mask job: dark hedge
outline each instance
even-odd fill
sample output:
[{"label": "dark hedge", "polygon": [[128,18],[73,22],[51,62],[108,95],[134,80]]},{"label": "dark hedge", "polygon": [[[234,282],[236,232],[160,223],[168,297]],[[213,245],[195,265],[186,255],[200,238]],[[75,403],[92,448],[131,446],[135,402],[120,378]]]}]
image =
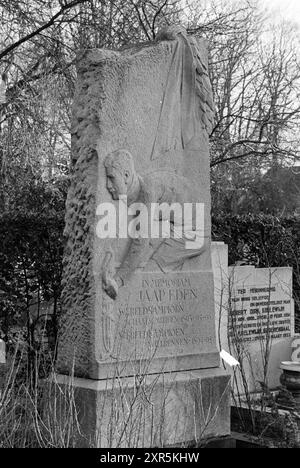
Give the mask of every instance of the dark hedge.
[{"label": "dark hedge", "polygon": [[229,266],[241,262],[254,265],[261,268],[266,267],[283,267],[288,266],[293,267],[293,292],[295,301],[296,313],[296,330],[300,330],[300,216],[278,217],[262,215],[235,215],[213,216],[212,223],[212,236],[214,241],[224,241],[229,246]]},{"label": "dark hedge", "polygon": [[[61,279],[62,269],[64,212],[60,212],[49,217],[44,213],[24,215],[15,215],[7,214],[0,216],[0,336],[8,342],[11,338],[10,331],[17,326],[23,326],[26,331],[25,340],[32,347],[34,343],[34,329],[39,319],[39,315],[31,313],[33,302],[51,301],[54,307],[53,328],[55,335],[57,331],[57,321],[59,314],[59,301],[61,290]],[[294,296],[296,304],[297,327],[299,331],[300,268],[299,264],[300,254],[300,219],[296,217],[280,218],[267,215],[257,215],[237,216],[226,215],[212,217],[212,232],[213,240],[224,241],[229,247],[229,264],[241,262],[259,267],[292,266],[294,271],[293,278]]]}]

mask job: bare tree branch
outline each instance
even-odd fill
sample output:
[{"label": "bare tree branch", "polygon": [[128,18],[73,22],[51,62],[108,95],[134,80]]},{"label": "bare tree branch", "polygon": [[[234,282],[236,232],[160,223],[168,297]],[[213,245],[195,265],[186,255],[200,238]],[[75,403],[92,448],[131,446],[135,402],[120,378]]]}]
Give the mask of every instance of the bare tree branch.
[{"label": "bare tree branch", "polygon": [[33,31],[29,34],[23,37],[0,52],[0,60],[7,55],[24,43],[28,41],[36,36],[53,25],[54,25],[56,20],[60,17],[67,11],[71,9],[80,4],[81,4],[86,2],[90,0],[75,0],[71,2],[62,6],[62,8],[47,22],[37,29]]}]

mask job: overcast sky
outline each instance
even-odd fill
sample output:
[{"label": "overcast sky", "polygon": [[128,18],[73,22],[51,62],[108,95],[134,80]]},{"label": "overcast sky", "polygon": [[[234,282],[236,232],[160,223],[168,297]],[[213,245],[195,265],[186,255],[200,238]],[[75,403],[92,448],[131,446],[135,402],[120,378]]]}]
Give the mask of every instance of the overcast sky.
[{"label": "overcast sky", "polygon": [[283,18],[297,22],[300,26],[300,0],[260,0],[268,9],[272,10],[276,10]]}]

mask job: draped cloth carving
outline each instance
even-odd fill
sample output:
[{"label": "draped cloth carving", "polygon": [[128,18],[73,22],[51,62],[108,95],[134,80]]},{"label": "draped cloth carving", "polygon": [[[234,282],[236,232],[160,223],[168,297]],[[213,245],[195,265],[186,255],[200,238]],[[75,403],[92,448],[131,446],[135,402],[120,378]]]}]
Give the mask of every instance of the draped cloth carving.
[{"label": "draped cloth carving", "polygon": [[206,60],[200,47],[197,41],[194,37],[189,37],[184,29],[180,27],[173,27],[173,30],[169,28],[158,34],[158,40],[168,39],[172,39],[176,40],[162,100],[156,134],[151,154],[151,160],[156,159],[170,150],[187,148],[194,138],[200,126],[206,130],[209,135],[212,131],[214,114],[214,108],[212,90],[209,78]]}]

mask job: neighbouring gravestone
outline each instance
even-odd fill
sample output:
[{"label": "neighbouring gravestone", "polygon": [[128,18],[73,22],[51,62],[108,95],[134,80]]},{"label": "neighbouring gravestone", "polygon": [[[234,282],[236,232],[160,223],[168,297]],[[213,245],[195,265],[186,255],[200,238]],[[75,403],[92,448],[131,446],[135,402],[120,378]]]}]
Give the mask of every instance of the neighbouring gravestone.
[{"label": "neighbouring gravestone", "polygon": [[[212,92],[208,76],[206,48],[203,42],[187,35],[181,27],[171,27],[159,34],[157,41],[116,51],[102,50],[87,50],[78,59],[78,83],[74,102],[72,140],[73,175],[66,208],[66,229],[67,243],[65,251],[62,302],[63,313],[60,328],[57,368],[62,383],[67,381],[62,375],[74,374],[80,402],[86,404],[89,416],[83,422],[84,430],[91,435],[106,423],[98,412],[104,393],[109,401],[120,399],[114,393],[116,380],[123,385],[118,395],[132,395],[137,389],[131,384],[147,376],[144,392],[148,399],[148,408],[144,397],[143,414],[155,413],[154,427],[156,431],[160,412],[168,413],[167,421],[159,429],[161,436],[160,444],[184,442],[196,438],[229,434],[229,377],[221,368],[215,332],[214,297],[210,242],[210,186],[208,134],[211,128],[213,116]],[[127,237],[127,221],[122,217],[126,205],[142,204],[150,210],[153,203],[199,204],[202,225],[192,225],[180,236],[174,235],[183,225],[171,218],[171,236],[148,236],[131,239]],[[103,202],[108,214],[117,214],[118,231],[106,225],[107,237],[101,235],[103,224]],[[187,242],[196,231],[201,241],[191,247]],[[142,219],[139,213],[132,219],[136,223]],[[115,443],[104,438],[102,444],[107,445]],[[151,444],[148,434],[143,443]],[[163,216],[157,219],[162,229]]]},{"label": "neighbouring gravestone", "polygon": [[294,333],[294,305],[292,295],[292,268],[272,268],[268,269],[264,268],[259,269],[251,267],[232,267],[229,269],[231,288],[230,306],[231,314],[231,329],[228,334],[231,339],[238,338],[245,342],[262,341],[268,333],[271,340],[289,337]]},{"label": "neighbouring gravestone", "polygon": [[[213,265],[215,281],[216,332],[219,337],[220,346],[240,361],[245,373],[248,391],[252,392],[261,390],[260,382],[264,381],[264,363],[268,360],[266,384],[273,390],[280,385],[280,367],[281,361],[290,360],[292,351],[291,344],[295,334],[294,313],[294,303],[292,291],[292,268],[288,267],[272,268],[256,268],[252,266],[234,266],[228,267],[228,250],[224,243],[213,243]],[[239,377],[240,373],[237,369],[236,373],[239,392],[244,393],[245,389]]]},{"label": "neighbouring gravestone", "polygon": [[300,362],[300,336],[298,335],[293,340],[291,344],[292,350],[291,360],[294,362]]},{"label": "neighbouring gravestone", "polygon": [[[55,312],[55,305],[53,301],[40,301],[39,297],[35,297],[30,301],[29,310],[31,320],[34,325],[34,335],[33,335],[36,346],[40,346],[46,349],[51,346],[55,346],[54,320]],[[27,318],[24,315],[24,324]]]}]

